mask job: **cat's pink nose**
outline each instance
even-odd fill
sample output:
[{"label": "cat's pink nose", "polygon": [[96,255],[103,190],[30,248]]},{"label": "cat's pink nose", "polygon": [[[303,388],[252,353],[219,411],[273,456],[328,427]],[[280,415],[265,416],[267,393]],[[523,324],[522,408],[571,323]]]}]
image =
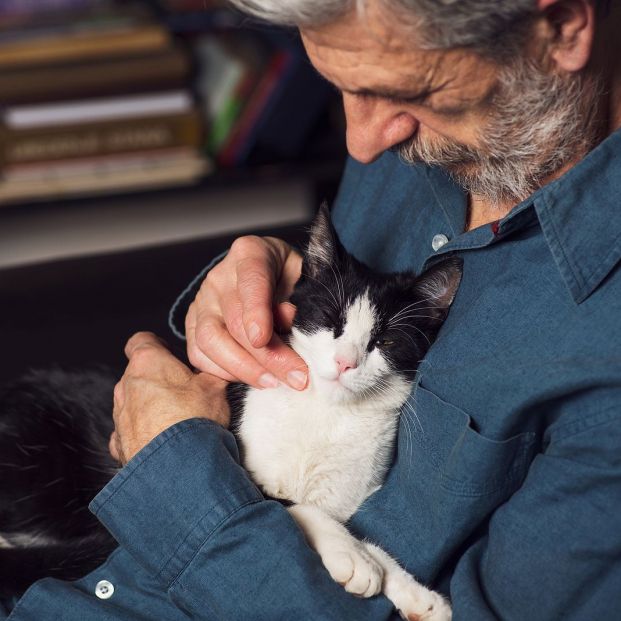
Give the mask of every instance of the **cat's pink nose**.
[{"label": "cat's pink nose", "polygon": [[337,364],[339,375],[343,374],[346,371],[350,369],[355,369],[357,366],[357,361],[350,357],[336,355],[335,357],[335,361]]}]

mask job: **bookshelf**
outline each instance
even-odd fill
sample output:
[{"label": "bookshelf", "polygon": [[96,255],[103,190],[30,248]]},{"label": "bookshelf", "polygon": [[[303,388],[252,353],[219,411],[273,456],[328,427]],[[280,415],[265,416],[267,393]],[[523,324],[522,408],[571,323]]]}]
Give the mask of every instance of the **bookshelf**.
[{"label": "bookshelf", "polygon": [[[194,211],[214,211],[214,221],[186,211],[188,239],[308,220],[317,200],[333,195],[344,159],[343,131],[339,100],[313,72],[295,35],[255,24],[215,0],[4,0],[0,5],[0,214],[0,267],[16,264],[20,256],[27,262],[74,255],[91,244],[91,252],[114,252],[114,231],[129,227],[122,237],[136,238],[136,247],[177,242],[170,222],[143,207],[151,201],[162,212],[184,201],[195,205]],[[78,214],[92,223],[80,244],[70,244],[53,223],[79,221]],[[140,212],[151,224],[159,218],[162,222],[160,234],[142,235],[135,215]],[[227,226],[219,224],[223,204],[239,205]],[[47,232],[59,251],[36,252]],[[277,206],[268,206],[270,199],[281,201],[279,218]],[[296,198],[286,192],[296,185]],[[111,239],[100,241],[105,230]]]}]

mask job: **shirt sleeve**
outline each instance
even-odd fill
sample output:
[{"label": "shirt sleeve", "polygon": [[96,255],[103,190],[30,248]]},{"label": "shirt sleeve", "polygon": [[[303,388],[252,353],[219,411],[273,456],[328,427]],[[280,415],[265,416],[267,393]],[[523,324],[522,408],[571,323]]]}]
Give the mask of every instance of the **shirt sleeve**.
[{"label": "shirt sleeve", "polygon": [[318,556],[307,544],[300,530],[281,503],[264,499],[241,466],[234,437],[227,431],[206,419],[191,419],[177,424],[162,433],[134,457],[92,501],[91,510],[135,560],[162,584],[176,603],[194,619],[227,620],[248,619],[272,621],[297,618],[320,620],[348,619],[380,621],[391,617],[392,605],[382,596],[364,600],[353,597],[331,579]]},{"label": "shirt sleeve", "polygon": [[551,433],[548,446],[535,459],[523,485],[506,504],[497,509],[490,520],[487,534],[465,553],[459,560],[451,582],[454,621],[503,619],[510,620],[548,621],[552,619],[574,620],[615,618],[621,610],[621,533],[619,518],[621,507],[621,418],[617,411],[609,411],[559,427]]}]

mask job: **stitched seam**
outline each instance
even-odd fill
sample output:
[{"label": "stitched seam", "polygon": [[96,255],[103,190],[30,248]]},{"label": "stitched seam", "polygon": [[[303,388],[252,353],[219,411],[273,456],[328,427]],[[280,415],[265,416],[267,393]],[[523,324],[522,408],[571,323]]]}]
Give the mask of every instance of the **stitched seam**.
[{"label": "stitched seam", "polygon": [[170,436],[137,463],[130,469],[120,471],[119,475],[123,476],[123,479],[109,495],[99,507],[97,511],[98,515],[101,511],[124,486],[129,479],[130,476],[140,468],[158,452],[163,447],[170,441],[182,434],[186,433],[204,425],[205,421],[200,420],[194,423],[189,423],[182,428],[172,432]]},{"label": "stitched seam", "polygon": [[609,422],[617,418],[621,418],[621,413],[615,405],[611,407],[588,417],[579,420],[566,423],[553,430],[550,435],[551,442],[564,440],[580,433]]},{"label": "stitched seam", "polygon": [[[259,498],[255,499],[249,500],[240,505],[225,516],[208,531],[201,545],[196,550],[175,576],[170,581],[167,588],[171,589],[191,564],[199,553],[212,537],[215,533],[218,530],[237,513],[246,507],[263,501],[265,499]],[[186,538],[199,527],[198,523],[186,537]],[[157,574],[159,576],[165,568],[164,568]],[[239,488],[243,490],[247,488]],[[200,519],[202,520],[205,516]]]},{"label": "stitched seam", "polygon": [[[589,271],[586,277],[587,284],[589,284],[592,279],[597,280],[601,280],[605,275],[609,273],[621,257],[621,234],[614,239],[613,245],[609,252],[604,257],[593,269]],[[613,255],[616,255],[616,261],[610,266],[605,265]]]},{"label": "stitched seam", "polygon": [[[559,252],[562,257],[564,264],[572,275],[575,283],[580,288],[585,287],[585,279],[582,273],[577,271],[576,270],[578,266],[574,266],[569,260],[564,248],[560,240],[560,235],[553,218],[547,216],[546,220],[554,235],[556,244],[555,245],[557,252]],[[541,197],[547,209],[550,210],[551,208],[545,196]],[[574,287],[572,287],[572,293],[579,294],[579,291],[573,291]],[[551,246],[551,249],[554,256],[554,251]]]}]

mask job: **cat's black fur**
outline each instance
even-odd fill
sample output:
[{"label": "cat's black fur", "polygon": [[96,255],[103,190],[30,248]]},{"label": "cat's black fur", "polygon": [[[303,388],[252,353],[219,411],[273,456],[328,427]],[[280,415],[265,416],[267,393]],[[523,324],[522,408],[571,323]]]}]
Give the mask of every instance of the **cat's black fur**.
[{"label": "cat's black fur", "polygon": [[[111,413],[112,395],[115,380],[111,373],[102,370],[73,373],[54,369],[32,372],[4,387],[0,394],[0,536],[19,547],[0,548],[0,598],[21,593],[35,580],[48,576],[70,579],[80,578],[105,560],[116,545],[115,541],[88,510],[88,503],[105,485],[117,470],[118,466],[108,453],[108,441],[113,428]],[[40,542],[22,548],[19,544],[25,534],[39,538]]]}]

